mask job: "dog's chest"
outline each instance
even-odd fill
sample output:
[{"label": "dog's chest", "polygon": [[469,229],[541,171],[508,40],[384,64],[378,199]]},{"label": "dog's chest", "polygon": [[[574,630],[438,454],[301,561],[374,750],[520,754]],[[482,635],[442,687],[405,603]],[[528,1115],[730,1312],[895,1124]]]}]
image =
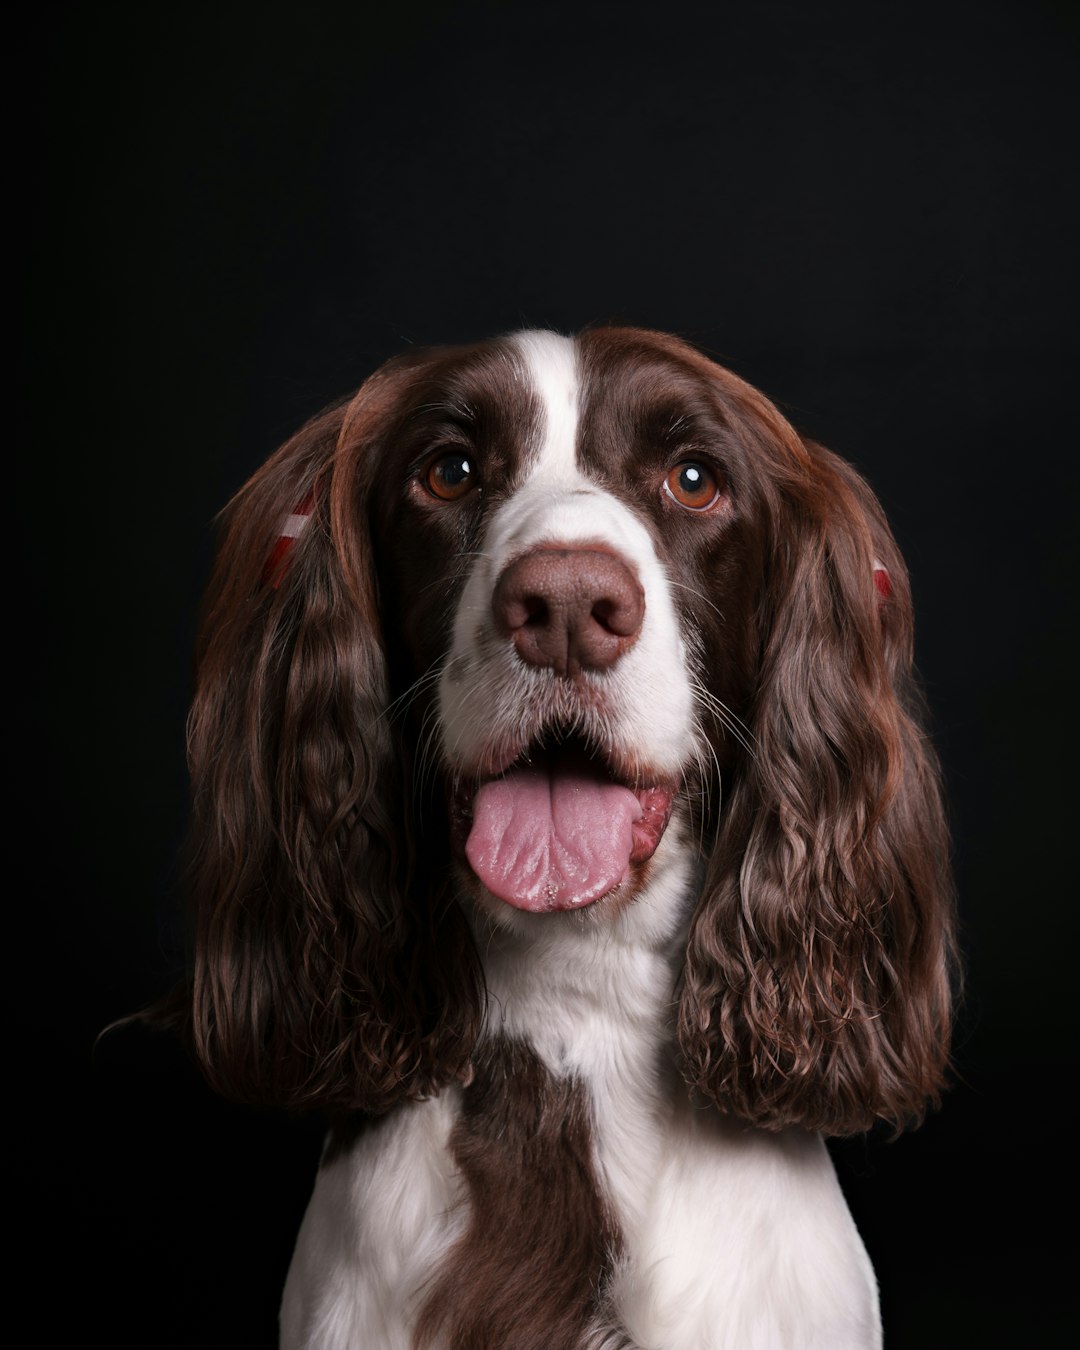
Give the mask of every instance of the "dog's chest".
[{"label": "dog's chest", "polygon": [[618,1233],[618,1255],[610,1267],[596,1344],[623,1345],[690,1350],[795,1350],[816,1345],[834,1350],[869,1350],[880,1343],[876,1282],[821,1138],[807,1133],[750,1131],[691,1100],[675,1060],[675,996],[681,935],[639,931],[624,946],[614,935],[591,951],[551,946],[522,963],[511,945],[490,947],[488,975],[494,1023],[503,1034],[527,1041],[553,1076],[576,1080],[588,1101],[596,1179]]},{"label": "dog's chest", "polygon": [[[595,1226],[597,1306],[587,1329],[572,1350],[826,1350],[873,1350],[879,1343],[875,1280],[824,1147],[815,1135],[749,1132],[692,1103],[674,1065],[675,954],[683,938],[656,930],[647,941],[612,931],[603,942],[533,946],[527,961],[514,935],[488,937],[489,1057],[484,1081],[402,1109],[360,1138],[347,1154],[323,1167],[297,1246],[283,1309],[283,1346],[338,1350],[361,1345],[407,1350],[426,1301],[441,1281],[466,1281],[489,1260],[505,1259],[508,1246],[529,1254],[534,1236],[572,1213]],[[529,1092],[557,1105],[572,1100],[586,1124],[574,1135],[529,1100]],[[569,1204],[551,1177],[572,1172],[577,1195],[591,1188],[597,1205]],[[523,1063],[543,1066],[533,1089],[505,1076]],[[493,1168],[476,1173],[477,1142],[499,1151]],[[557,1284],[556,1272],[536,1270],[535,1282]],[[537,1136],[518,1117],[535,1108]],[[519,1057],[499,1059],[513,1045]]]},{"label": "dog's chest", "polygon": [[[614,1079],[591,1086],[596,1176],[616,1221],[619,1254],[608,1270],[593,1333],[580,1347],[632,1346],[647,1350],[798,1350],[871,1350],[879,1344],[875,1283],[870,1266],[844,1203],[823,1144],[813,1136],[770,1136],[726,1126],[712,1113],[696,1113],[685,1099],[677,1108],[655,1097],[649,1111]],[[406,1108],[359,1140],[350,1153],[323,1168],[298,1242],[283,1307],[283,1346],[330,1350],[376,1345],[389,1350],[408,1350],[424,1300],[471,1224],[481,1222],[495,1247],[503,1240],[506,1215],[476,1212],[476,1197],[470,1195],[455,1161],[452,1138],[464,1095],[456,1088],[433,1101]]]}]

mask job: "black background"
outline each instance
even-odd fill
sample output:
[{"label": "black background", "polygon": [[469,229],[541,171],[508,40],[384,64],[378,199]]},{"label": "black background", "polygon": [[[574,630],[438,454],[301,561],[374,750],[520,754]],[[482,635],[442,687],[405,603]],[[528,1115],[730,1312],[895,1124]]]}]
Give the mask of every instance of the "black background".
[{"label": "black background", "polygon": [[842,1179],[880,1277],[889,1350],[1063,1344],[1075,1249],[1072,1084],[1075,1079],[1074,679],[1077,440],[1074,428],[1077,18],[1060,3],[532,5],[408,3],[391,6],[43,6],[14,59],[28,92],[11,126],[27,189],[8,210],[30,231],[12,266],[28,297],[18,385],[29,412],[8,457],[30,476],[9,504],[18,593],[31,612],[12,624],[14,666],[27,688],[12,709],[10,783],[27,812],[10,847],[20,941],[8,949],[8,1074],[25,1134],[10,1150],[15,1193],[30,1201],[29,1279],[49,1277],[43,1316],[101,1333],[109,1345],[271,1346],[280,1284],[314,1170],[320,1128],[220,1104],[167,1040],[130,1028],[91,1050],[96,1030],[165,991],[186,959],[177,859],[187,813],[183,737],[196,606],[209,562],[214,512],[291,429],[406,345],[470,339],[528,325],[568,330],[613,319],[682,333],[771,394],[799,426],[857,463],[881,496],[914,576],[919,652],[951,798],[968,984],[952,1089],[940,1114],[898,1143],[854,1141],[836,1147]]}]

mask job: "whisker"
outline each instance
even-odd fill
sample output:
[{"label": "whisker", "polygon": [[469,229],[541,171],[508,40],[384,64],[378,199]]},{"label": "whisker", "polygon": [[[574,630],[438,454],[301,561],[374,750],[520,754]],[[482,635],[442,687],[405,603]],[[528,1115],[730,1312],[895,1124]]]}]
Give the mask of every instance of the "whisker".
[{"label": "whisker", "polygon": [[441,677],[443,662],[438,662],[421,675],[396,698],[389,703],[383,711],[382,715],[392,721],[399,705],[405,704],[401,711],[402,715],[407,712],[412,703],[420,692],[430,684],[435,682]]},{"label": "whisker", "polygon": [[696,700],[724,726],[750,755],[756,758],[755,738],[749,727],[721,700],[705,688],[698,677],[691,675],[691,686]]},{"label": "whisker", "polygon": [[695,597],[707,605],[727,624],[726,615],[704,594],[700,591],[686,583],[673,580],[669,577],[667,582],[671,585],[687,591]]}]

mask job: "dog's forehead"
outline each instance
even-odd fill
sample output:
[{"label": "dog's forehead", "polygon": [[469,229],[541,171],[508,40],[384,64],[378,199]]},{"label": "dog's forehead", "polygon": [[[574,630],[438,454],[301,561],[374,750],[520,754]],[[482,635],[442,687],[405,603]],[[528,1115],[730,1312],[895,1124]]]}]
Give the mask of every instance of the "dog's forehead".
[{"label": "dog's forehead", "polygon": [[709,363],[674,339],[639,329],[598,329],[571,339],[548,331],[523,331],[506,341],[542,413],[525,452],[534,475],[569,478],[592,467],[611,467],[605,462],[641,436],[668,431],[676,424],[716,415],[716,398],[708,377]]},{"label": "dog's forehead", "polygon": [[642,330],[609,328],[570,337],[546,330],[526,330],[487,342],[414,354],[413,376],[406,385],[388,441],[406,465],[443,441],[458,445],[462,436],[479,450],[485,481],[497,500],[528,483],[573,488],[619,481],[627,455],[642,447],[661,446],[676,428],[688,433],[704,422],[716,427],[718,404],[708,362],[676,339]]}]

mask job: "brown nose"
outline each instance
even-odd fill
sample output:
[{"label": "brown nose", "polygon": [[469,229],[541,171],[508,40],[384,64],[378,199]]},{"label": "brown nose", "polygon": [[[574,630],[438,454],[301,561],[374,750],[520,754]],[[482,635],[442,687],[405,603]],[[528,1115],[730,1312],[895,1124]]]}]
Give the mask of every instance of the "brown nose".
[{"label": "brown nose", "polygon": [[536,548],[510,563],[498,578],[491,604],[497,628],[511,638],[522,660],[533,666],[553,669],[558,675],[574,675],[580,670],[607,670],[638,638],[645,610],[643,589],[626,563],[613,553],[599,549],[556,545]]}]

